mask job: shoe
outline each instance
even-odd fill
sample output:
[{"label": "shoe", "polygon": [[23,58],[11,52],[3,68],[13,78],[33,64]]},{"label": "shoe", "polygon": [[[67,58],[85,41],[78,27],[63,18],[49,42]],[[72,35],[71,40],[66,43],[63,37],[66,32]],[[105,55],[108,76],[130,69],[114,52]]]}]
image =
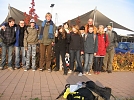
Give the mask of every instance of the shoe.
[{"label": "shoe", "polygon": [[24,70],[25,72],[28,71],[28,68],[25,68]]},{"label": "shoe", "polygon": [[72,70],[69,70],[68,73],[72,73]]},{"label": "shoe", "polygon": [[100,74],[100,71],[98,71],[97,74]]},{"label": "shoe", "polygon": [[102,69],[101,73],[102,72],[106,72],[106,70]]},{"label": "shoe", "polygon": [[97,71],[94,71],[94,74],[97,74]]},{"label": "shoe", "polygon": [[59,69],[55,68],[54,71],[59,71]]},{"label": "shoe", "polygon": [[42,67],[41,69],[40,67],[39,71],[43,71]]},{"label": "shoe", "polygon": [[111,73],[113,72],[109,70],[109,71],[106,72]]},{"label": "shoe", "polygon": [[48,69],[49,74],[51,71],[51,69]]},{"label": "shoe", "polygon": [[11,71],[13,71],[13,68],[11,67],[7,68]]},{"label": "shoe", "polygon": [[81,72],[77,75],[79,76],[82,76],[83,74]]},{"label": "shoe", "polygon": [[16,70],[20,68],[18,67],[13,68]]},{"label": "shoe", "polygon": [[92,75],[88,72],[86,72],[87,75]]},{"label": "shoe", "polygon": [[33,72],[37,70],[33,69],[32,72],[33,70]]},{"label": "shoe", "polygon": [[83,75],[86,75],[86,73],[83,73]]},{"label": "shoe", "polygon": [[89,73],[88,73],[87,75],[93,75]]},{"label": "shoe", "polygon": [[3,70],[3,67],[0,67],[0,70]]}]

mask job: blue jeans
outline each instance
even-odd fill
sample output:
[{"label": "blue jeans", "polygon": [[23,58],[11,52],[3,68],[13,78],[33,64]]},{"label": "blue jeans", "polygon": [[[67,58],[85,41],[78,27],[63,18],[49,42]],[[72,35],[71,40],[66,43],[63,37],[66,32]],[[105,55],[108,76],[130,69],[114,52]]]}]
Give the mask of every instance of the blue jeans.
[{"label": "blue jeans", "polygon": [[[84,55],[82,55],[80,56],[81,60],[81,64],[84,60]],[[78,67],[77,61],[76,62],[76,71]]]},{"label": "blue jeans", "polygon": [[28,44],[28,50],[26,51],[27,55],[26,60],[26,68],[29,69],[30,67],[30,59],[32,53],[32,66],[31,66],[34,71],[36,68],[36,44],[30,44],[32,45]]},{"label": "blue jeans", "polygon": [[25,51],[24,47],[15,47],[15,67],[18,68],[20,67],[20,52],[21,50],[22,61],[22,65],[25,66],[25,62],[26,58],[25,55]]},{"label": "blue jeans", "polygon": [[79,72],[83,72],[82,69],[82,65],[80,57],[80,50],[70,50],[70,68],[73,72],[74,68],[74,63],[75,57],[78,65],[77,70],[78,68]]},{"label": "blue jeans", "polygon": [[8,52],[8,62],[7,66],[10,67],[12,67],[12,62],[13,52],[13,48],[14,46],[13,45],[9,46],[3,43],[2,44],[2,60],[0,66],[0,67],[4,67],[6,63],[6,55],[7,53],[5,52]]},{"label": "blue jeans", "polygon": [[93,58],[94,54],[90,53],[85,53],[84,57],[85,56],[84,71],[85,72],[89,72],[91,65],[92,67]]}]

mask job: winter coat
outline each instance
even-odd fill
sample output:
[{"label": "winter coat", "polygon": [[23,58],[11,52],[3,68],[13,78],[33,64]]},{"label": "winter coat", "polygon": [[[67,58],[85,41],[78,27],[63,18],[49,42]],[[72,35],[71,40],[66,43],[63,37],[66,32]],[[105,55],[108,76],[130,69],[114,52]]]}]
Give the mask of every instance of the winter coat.
[{"label": "winter coat", "polygon": [[59,32],[58,37],[55,37],[55,51],[65,51],[66,52],[67,48],[66,50],[67,46],[67,38],[65,37],[66,38],[62,38],[61,32],[60,34]]},{"label": "winter coat", "polygon": [[106,52],[106,48],[107,48],[109,43],[108,36],[105,32],[105,36],[104,34],[97,34],[98,36],[98,50],[96,54],[96,56],[105,56]]},{"label": "winter coat", "polygon": [[19,26],[17,26],[16,36],[16,40],[15,45],[17,47],[21,46],[19,47],[24,47],[24,42],[23,44],[24,37],[24,33],[26,29],[26,26],[22,27],[22,28]]},{"label": "winter coat", "polygon": [[26,32],[26,30],[25,29],[24,40],[24,47],[27,47],[29,43],[30,44],[37,44],[38,42],[38,30],[35,28],[28,27]]},{"label": "winter coat", "polygon": [[[55,41],[54,39],[56,38],[50,39],[49,37],[48,39],[49,31],[50,24],[49,23],[45,25],[44,28],[43,32],[43,36],[41,40],[41,43],[45,44],[43,45],[48,45]],[[54,27],[53,31],[55,34],[56,29],[55,25],[52,27]]]},{"label": "winter coat", "polygon": [[9,27],[11,26],[7,25],[5,30],[1,30],[0,34],[0,38],[1,38],[3,43],[9,46],[12,45],[14,45],[16,38],[15,40],[16,34],[16,26]]},{"label": "winter coat", "polygon": [[[84,52],[87,53],[96,53],[98,49],[98,36],[93,33],[88,33],[86,39],[85,38],[86,33],[83,38],[84,42]],[[94,38],[94,34],[95,36],[95,41]]]},{"label": "winter coat", "polygon": [[67,34],[67,41],[69,44],[69,50],[78,50],[83,51],[83,46],[84,48],[83,43],[83,39],[81,35],[73,33],[72,31],[70,34]]}]

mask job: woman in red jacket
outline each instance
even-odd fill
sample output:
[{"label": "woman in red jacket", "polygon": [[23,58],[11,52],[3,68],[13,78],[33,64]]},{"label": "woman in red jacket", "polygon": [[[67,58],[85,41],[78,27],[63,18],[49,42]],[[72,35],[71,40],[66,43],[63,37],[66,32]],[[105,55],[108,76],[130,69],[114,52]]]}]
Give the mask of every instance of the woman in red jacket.
[{"label": "woman in red jacket", "polygon": [[94,61],[95,65],[94,72],[95,74],[99,74],[101,70],[101,68],[103,64],[103,59],[106,53],[106,49],[109,43],[108,36],[105,32],[104,30],[104,26],[103,25],[99,25],[99,28],[97,34],[98,32],[97,36],[98,34],[98,50],[96,54],[94,55],[95,57],[95,63]]}]

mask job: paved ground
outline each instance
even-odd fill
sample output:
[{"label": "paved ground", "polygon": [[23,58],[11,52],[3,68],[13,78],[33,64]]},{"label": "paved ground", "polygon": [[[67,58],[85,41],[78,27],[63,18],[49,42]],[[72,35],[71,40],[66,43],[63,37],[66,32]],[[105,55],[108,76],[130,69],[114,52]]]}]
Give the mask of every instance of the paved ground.
[{"label": "paved ground", "polygon": [[[30,100],[31,97],[32,99],[33,100],[39,100],[34,98],[38,98],[41,100],[55,100],[55,99],[64,88],[64,86],[66,83],[75,84],[79,81],[85,81],[92,80],[101,86],[107,86],[112,88],[112,91],[113,95],[121,99],[117,99],[119,100],[127,100],[124,98],[134,98],[134,72],[113,72],[112,74],[104,73],[99,74],[101,75],[96,75],[92,74],[91,76],[85,76],[79,77],[75,74],[77,73],[69,74],[66,76],[62,76],[63,72],[53,72],[49,73],[46,71],[42,71],[44,72],[37,71],[33,72],[32,70],[25,72],[21,69],[13,71],[10,71],[7,69],[0,71],[0,100]],[[62,100],[61,98],[58,100]]]}]

